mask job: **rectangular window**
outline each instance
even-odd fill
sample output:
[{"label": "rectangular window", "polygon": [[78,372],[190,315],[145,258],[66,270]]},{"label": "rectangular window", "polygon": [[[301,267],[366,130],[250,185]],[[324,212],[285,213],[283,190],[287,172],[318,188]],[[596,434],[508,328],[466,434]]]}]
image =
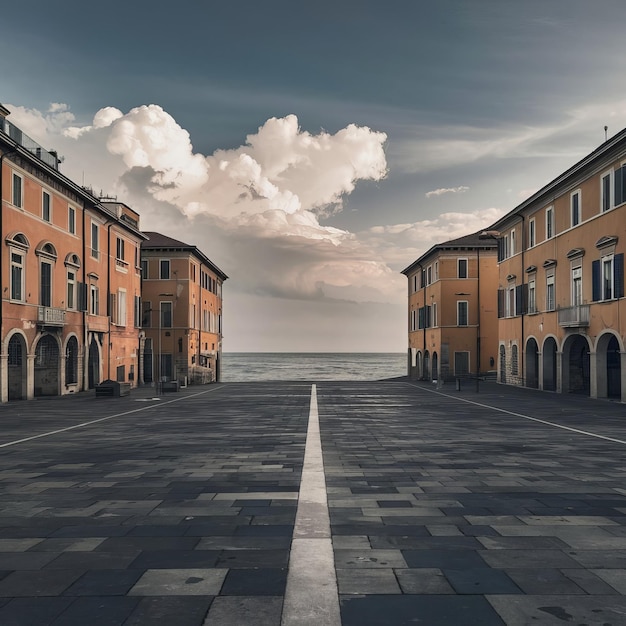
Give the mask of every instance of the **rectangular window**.
[{"label": "rectangular window", "polygon": [[12,202],[14,206],[21,208],[23,205],[23,180],[21,176],[13,172],[12,179]]},{"label": "rectangular window", "polygon": [[91,227],[91,257],[98,259],[99,257],[99,229],[98,224],[92,222]]},{"label": "rectangular window", "polygon": [[580,222],[581,218],[581,193],[579,189],[571,194],[570,198],[571,220],[571,227],[577,226]]},{"label": "rectangular window", "polygon": [[67,271],[67,296],[66,309],[76,309],[76,275],[74,271]]},{"label": "rectangular window", "polygon": [[142,311],[141,326],[148,328],[152,326],[152,302],[143,300],[142,303]]},{"label": "rectangular window", "polygon": [[432,266],[428,266],[427,271],[427,285],[430,285],[432,282]]},{"label": "rectangular window", "polygon": [[436,281],[439,279],[439,264],[437,260],[434,264],[433,280]]},{"label": "rectangular window", "polygon": [[412,309],[411,313],[410,322],[410,330],[414,332],[417,328],[417,311]]},{"label": "rectangular window", "polygon": [[51,197],[49,193],[45,191],[42,191],[42,218],[44,221],[51,222]]},{"label": "rectangular window", "polygon": [[555,278],[554,274],[546,275],[546,310],[551,311],[555,310]]},{"label": "rectangular window", "polygon": [[516,251],[516,231],[511,229],[510,234],[510,255],[508,256],[512,256],[515,255]]},{"label": "rectangular window", "polygon": [[572,268],[572,290],[571,295],[572,305],[575,306],[581,305],[583,301],[582,296],[582,267],[580,266]]},{"label": "rectangular window", "polygon": [[170,278],[170,260],[168,259],[166,260],[160,260],[160,279],[162,280],[166,280]]},{"label": "rectangular window", "polygon": [[146,259],[142,259],[141,262],[141,275],[143,279],[147,279],[149,278],[148,271],[148,266],[149,268],[148,262]]},{"label": "rectangular window", "polygon": [[612,192],[612,186],[611,182],[612,176],[612,172],[608,172],[601,177],[601,208],[602,212],[610,210],[613,205]]},{"label": "rectangular window", "polygon": [[515,316],[516,310],[515,304],[516,300],[515,296],[516,294],[515,285],[508,287],[506,291],[505,310],[505,317],[511,317]]},{"label": "rectangular window", "polygon": [[90,296],[89,311],[91,315],[99,315],[99,289],[97,285],[92,284],[90,287]]},{"label": "rectangular window", "polygon": [[74,234],[76,233],[76,210],[72,207],[68,207],[68,229],[69,233]]},{"label": "rectangular window", "polygon": [[431,309],[431,326],[435,327],[438,325],[437,320],[437,303],[433,303]]},{"label": "rectangular window", "polygon": [[626,202],[626,164],[614,171],[614,206],[617,206],[625,202]]},{"label": "rectangular window", "polygon": [[602,284],[601,298],[604,300],[609,300],[613,298],[613,255],[602,258]]},{"label": "rectangular window", "polygon": [[161,319],[161,328],[172,328],[172,301],[163,301],[160,303]]},{"label": "rectangular window", "polygon": [[140,296],[134,295],[134,328],[141,328],[142,312],[142,305]]},{"label": "rectangular window", "polygon": [[502,260],[509,258],[510,254],[510,248],[509,237],[510,236],[506,235],[502,237]]},{"label": "rectangular window", "polygon": [[117,236],[116,245],[116,259],[121,260],[125,260],[125,242],[122,238],[118,237]]},{"label": "rectangular window", "polygon": [[458,278],[463,279],[468,278],[468,259],[464,258],[459,258],[457,261],[457,274]]},{"label": "rectangular window", "polygon": [[10,287],[12,300],[20,301],[24,301],[24,255],[20,253],[11,252],[11,283]]},{"label": "rectangular window", "polygon": [[536,313],[536,283],[535,278],[531,278],[528,282],[528,313]]},{"label": "rectangular window", "polygon": [[40,278],[40,304],[43,306],[50,307],[52,299],[52,267],[51,263],[45,261],[41,261],[40,270],[41,275]]},{"label": "rectangular window", "polygon": [[468,301],[457,301],[457,326],[468,326]]},{"label": "rectangular window", "polygon": [[616,299],[624,297],[624,253],[605,256],[592,262],[592,301]]},{"label": "rectangular window", "polygon": [[122,326],[126,326],[127,319],[126,298],[126,291],[122,290],[118,290],[118,306],[117,321],[118,325]]},{"label": "rectangular window", "polygon": [[529,222],[529,247],[531,247],[535,246],[536,242],[536,225],[535,220],[533,217]]},{"label": "rectangular window", "polygon": [[548,207],[545,212],[546,222],[546,239],[549,239],[553,237],[555,233],[554,224],[554,211],[553,207]]}]

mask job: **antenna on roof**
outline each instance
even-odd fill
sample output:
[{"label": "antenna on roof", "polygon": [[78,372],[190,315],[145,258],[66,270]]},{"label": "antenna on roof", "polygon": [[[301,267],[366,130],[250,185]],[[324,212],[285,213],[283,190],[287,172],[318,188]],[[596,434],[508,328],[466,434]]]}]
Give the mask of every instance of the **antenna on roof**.
[{"label": "antenna on roof", "polygon": [[605,138],[605,143],[607,140],[607,136],[608,126],[606,125],[604,126]]}]

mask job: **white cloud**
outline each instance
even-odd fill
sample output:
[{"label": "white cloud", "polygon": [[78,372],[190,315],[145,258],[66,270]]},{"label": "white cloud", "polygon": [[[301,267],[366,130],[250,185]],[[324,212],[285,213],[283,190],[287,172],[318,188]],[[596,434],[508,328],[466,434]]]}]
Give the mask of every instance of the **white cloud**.
[{"label": "white cloud", "polygon": [[470,189],[466,186],[459,186],[452,188],[439,188],[425,193],[426,198],[430,198],[436,196],[438,196],[449,193],[455,194],[456,193],[464,193]]}]

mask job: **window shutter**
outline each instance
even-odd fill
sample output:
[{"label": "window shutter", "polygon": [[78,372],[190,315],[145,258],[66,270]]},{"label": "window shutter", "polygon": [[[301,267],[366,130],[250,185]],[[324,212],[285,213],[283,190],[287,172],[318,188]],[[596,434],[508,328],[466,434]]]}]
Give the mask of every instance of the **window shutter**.
[{"label": "window shutter", "polygon": [[425,311],[424,307],[420,307],[418,311],[418,325],[419,329],[421,329],[425,328],[424,321],[424,315]]},{"label": "window shutter", "polygon": [[601,300],[601,269],[600,260],[594,260],[592,263],[592,300],[597,301]]},{"label": "window shutter", "polygon": [[498,256],[497,258],[498,262],[503,260],[504,258],[504,240],[505,239],[501,238],[497,240],[498,252]]},{"label": "window shutter", "polygon": [[431,325],[431,306],[427,306],[426,309],[426,314],[425,327],[430,329]]},{"label": "window shutter", "polygon": [[78,295],[78,309],[81,311],[88,311],[88,293],[87,284],[80,282],[77,283]]},{"label": "window shutter", "polygon": [[523,314],[525,309],[524,302],[523,289],[524,285],[519,285],[515,287],[515,315],[519,316]]},{"label": "window shutter", "polygon": [[498,289],[498,318],[500,318],[504,317],[504,303],[505,293],[503,289]]},{"label": "window shutter", "polygon": [[622,167],[615,170],[614,177],[614,201],[616,206],[619,204],[623,203],[626,198],[624,198],[624,188],[626,181],[624,176],[624,172],[625,168]]},{"label": "window shutter", "polygon": [[624,297],[624,253],[614,255],[613,259],[614,269],[614,298],[620,298]]}]

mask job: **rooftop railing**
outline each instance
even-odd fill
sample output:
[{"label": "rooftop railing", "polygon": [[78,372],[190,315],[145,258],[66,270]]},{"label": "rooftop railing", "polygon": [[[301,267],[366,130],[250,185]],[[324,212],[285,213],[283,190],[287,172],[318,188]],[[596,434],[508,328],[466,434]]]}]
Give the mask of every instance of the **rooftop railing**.
[{"label": "rooftop railing", "polygon": [[57,153],[53,151],[47,151],[19,128],[4,118],[0,117],[0,132],[4,133],[21,146],[51,167],[58,170],[58,165],[60,160]]}]

